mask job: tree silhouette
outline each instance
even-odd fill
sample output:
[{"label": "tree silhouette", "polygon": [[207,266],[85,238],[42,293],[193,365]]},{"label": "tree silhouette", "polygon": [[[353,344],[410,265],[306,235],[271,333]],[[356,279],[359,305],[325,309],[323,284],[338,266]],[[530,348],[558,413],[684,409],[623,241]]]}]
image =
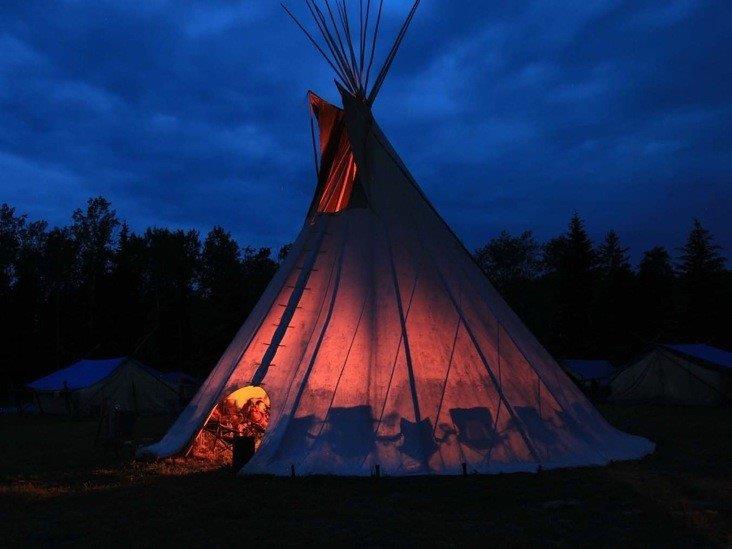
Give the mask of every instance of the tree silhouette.
[{"label": "tree silhouette", "polygon": [[725,259],[720,253],[721,247],[715,243],[709,231],[704,228],[699,220],[695,219],[685,244],[681,249],[678,267],[680,282],[681,315],[684,338],[690,340],[709,340],[716,334],[723,319],[725,311],[723,304],[724,267]]},{"label": "tree silhouette", "polygon": [[604,240],[599,247],[597,254],[597,264],[602,277],[610,278],[631,273],[631,269],[628,251],[628,248],[622,246],[619,237],[616,232],[611,230],[606,235]]},{"label": "tree silhouette", "polygon": [[147,286],[149,282],[149,274],[147,269],[148,249],[146,238],[136,234],[123,222],[119,235],[118,242],[111,268],[110,285],[112,293],[109,299],[113,335],[116,345],[122,354],[133,353],[143,344],[146,337],[154,327],[149,316],[149,295],[147,295]]},{"label": "tree silhouette", "polygon": [[545,247],[543,263],[553,279],[555,312],[554,317],[552,342],[561,355],[590,355],[596,352],[597,334],[593,325],[592,309],[596,276],[597,259],[592,242],[579,215],[575,212],[571,219],[566,233],[549,241]]},{"label": "tree silhouette", "polygon": [[667,337],[675,331],[677,308],[675,292],[676,288],[676,278],[669,253],[665,248],[658,246],[645,252],[640,262],[638,274],[638,288],[639,334],[644,342],[657,342],[665,336]]},{"label": "tree silhouette", "polygon": [[77,268],[77,277],[79,290],[79,303],[84,311],[84,323],[93,339],[98,339],[110,330],[110,326],[106,324],[99,325],[99,320],[106,320],[102,312],[108,304],[103,300],[109,294],[108,279],[112,263],[116,232],[120,223],[109,201],[102,197],[88,199],[86,210],[78,209],[73,212],[70,229],[75,241],[78,255]]},{"label": "tree silhouette", "polygon": [[[0,207],[0,385],[29,381],[78,359],[130,355],[163,370],[183,370],[206,377],[251,310],[292,246],[284,245],[274,259],[269,248],[242,247],[221,227],[212,228],[201,244],[198,232],[154,227],[137,234],[119,219],[107,200],[98,196],[74,212],[69,226],[49,229],[44,221],[30,221],[6,203]],[[657,246],[644,254],[636,277],[618,235],[610,230],[595,251],[580,216],[573,214],[566,232],[540,247],[530,231],[515,235],[503,231],[476,251],[476,260],[533,333],[558,357],[626,359],[638,346],[650,341],[706,341],[723,346],[730,344],[730,332],[724,321],[732,293],[732,279],[712,235],[696,220],[678,259],[676,275],[667,251]]]},{"label": "tree silhouette", "polygon": [[253,308],[277,269],[278,265],[271,257],[271,250],[268,248],[260,248],[256,250],[250,247],[246,247],[243,252],[243,259],[242,263],[245,280],[247,281],[245,292],[245,309],[248,314]]},{"label": "tree silhouette", "polygon": [[192,316],[195,285],[198,273],[200,254],[200,240],[197,231],[189,231],[155,228],[146,230],[145,235],[148,252],[147,256],[148,296],[151,305],[152,331],[145,346],[141,348],[142,356],[156,356],[161,358],[159,363],[167,368],[184,370],[191,367],[192,357]]},{"label": "tree silhouette", "polygon": [[16,216],[16,210],[7,204],[1,204],[0,209],[0,308],[4,309],[0,317],[0,334],[2,334],[4,344],[0,345],[0,364],[6,365],[4,373],[0,380],[6,384],[17,374],[17,367],[13,366],[16,357],[17,347],[13,339],[16,335],[17,323],[14,318],[15,314],[16,300],[14,292],[15,272],[21,240],[21,232],[25,224],[25,216]]},{"label": "tree silhouette", "polygon": [[41,275],[44,245],[46,237],[46,223],[42,221],[28,223],[24,221],[19,232],[19,244],[15,261],[13,281],[13,297],[10,301],[11,321],[10,336],[20,350],[16,356],[21,360],[20,364],[36,362],[43,356],[47,340],[38,341],[36,335],[43,330],[45,298]]},{"label": "tree silhouette", "polygon": [[537,310],[535,303],[536,298],[533,282],[539,273],[541,264],[539,253],[541,249],[530,230],[515,236],[506,231],[502,231],[498,236],[489,240],[487,244],[475,251],[476,260],[482,269],[514,310],[522,317],[531,321],[535,319]]},{"label": "tree silhouette", "polygon": [[498,288],[506,289],[517,281],[524,280],[532,280],[538,273],[540,261],[538,256],[539,246],[530,231],[526,231],[515,237],[508,232],[504,230],[498,236],[491,239],[487,244],[476,251],[476,259],[481,267]]},{"label": "tree silhouette", "polygon": [[288,243],[288,244],[283,245],[280,249],[278,253],[278,263],[282,264],[288,256],[292,248],[292,243]]},{"label": "tree silhouette", "polygon": [[604,349],[605,357],[618,359],[627,353],[627,346],[633,342],[633,337],[637,332],[637,318],[630,314],[635,298],[635,278],[630,263],[628,249],[622,246],[617,232],[610,230],[597,250],[597,270],[598,278],[595,302],[594,323],[600,348]]},{"label": "tree silhouette", "polygon": [[25,226],[26,216],[16,216],[15,209],[7,204],[2,204],[0,207],[0,296],[8,296],[14,281],[14,270],[21,241],[21,233]]},{"label": "tree silhouette", "polygon": [[205,348],[213,350],[203,359],[213,364],[219,358],[217,350],[225,347],[231,340],[241,323],[242,316],[245,312],[245,279],[239,246],[229,233],[220,227],[214,227],[205,239],[202,250],[199,274],[200,314],[197,324],[200,337],[206,341]]}]

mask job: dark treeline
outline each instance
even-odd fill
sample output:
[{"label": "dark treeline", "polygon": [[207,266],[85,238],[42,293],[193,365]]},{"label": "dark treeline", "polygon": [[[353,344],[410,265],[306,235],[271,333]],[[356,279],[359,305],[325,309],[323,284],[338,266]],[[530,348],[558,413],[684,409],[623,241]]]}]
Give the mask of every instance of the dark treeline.
[{"label": "dark treeline", "polygon": [[25,382],[81,358],[131,355],[162,370],[181,370],[206,375],[256,302],[279,265],[268,248],[241,248],[226,231],[218,226],[203,238],[198,232],[151,227],[138,235],[119,219],[108,201],[101,197],[89,200],[85,208],[74,211],[70,226],[50,229],[45,221],[30,221],[7,204],[0,206],[0,334],[1,384]]},{"label": "dark treeline", "polygon": [[[118,217],[108,201],[100,197],[89,200],[85,208],[74,211],[69,227],[50,228],[45,221],[30,221],[9,205],[0,205],[0,360],[1,384],[25,382],[81,358],[131,355],[163,370],[183,370],[205,377],[259,298],[288,249],[284,247],[275,259],[268,248],[241,247],[224,228],[217,227],[203,237],[196,231],[151,228],[136,234]],[[620,363],[648,343],[658,341],[708,342],[728,348],[730,332],[724,321],[731,302],[732,279],[713,237],[695,220],[685,244],[673,252],[657,246],[645,252],[637,268],[631,266],[627,250],[613,231],[599,244],[593,245],[579,217],[574,215],[566,233],[542,245],[528,232],[516,236],[503,232],[475,252],[479,264],[533,332],[556,357],[603,357]]]},{"label": "dark treeline", "polygon": [[649,344],[665,342],[700,342],[729,348],[731,341],[728,320],[732,296],[732,278],[713,236],[695,219],[685,242],[672,252],[658,245],[644,252],[637,268],[631,265],[628,251],[614,231],[609,231],[600,243],[594,244],[585,229],[582,219],[575,213],[565,233],[540,245],[529,231],[515,236],[504,231],[475,252],[478,262],[509,303],[539,339],[556,357],[581,358],[607,358],[619,365]]}]

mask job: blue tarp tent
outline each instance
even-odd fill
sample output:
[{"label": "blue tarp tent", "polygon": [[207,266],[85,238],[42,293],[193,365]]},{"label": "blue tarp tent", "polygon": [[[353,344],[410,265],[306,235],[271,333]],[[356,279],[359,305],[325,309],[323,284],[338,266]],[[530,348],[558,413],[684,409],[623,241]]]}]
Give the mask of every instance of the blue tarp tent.
[{"label": "blue tarp tent", "polygon": [[728,368],[732,369],[732,352],[727,351],[705,344],[668,344],[663,346],[669,350],[697,361],[701,361],[709,365],[724,368]]},{"label": "blue tarp tent", "polygon": [[179,407],[181,396],[175,384],[166,381],[162,373],[129,357],[119,357],[99,360],[82,360],[28,384],[28,387],[34,391],[40,412],[55,414],[84,415],[92,414],[106,407],[114,407],[142,414],[158,414],[173,411]]},{"label": "blue tarp tent", "polygon": [[127,357],[116,358],[97,360],[82,360],[75,363],[68,367],[52,373],[29,384],[29,387],[38,391],[61,391],[65,389],[74,390],[85,388],[90,386],[102,380],[110,375]]}]

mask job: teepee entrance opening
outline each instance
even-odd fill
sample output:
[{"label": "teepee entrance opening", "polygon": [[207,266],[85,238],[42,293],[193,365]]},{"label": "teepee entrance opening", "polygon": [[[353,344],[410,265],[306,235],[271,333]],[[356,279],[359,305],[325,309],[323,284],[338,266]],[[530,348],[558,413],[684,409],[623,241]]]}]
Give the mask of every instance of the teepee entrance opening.
[{"label": "teepee entrance opening", "polygon": [[220,400],[213,410],[203,427],[194,440],[189,453],[195,457],[227,464],[233,464],[239,468],[248,462],[259,447],[269,422],[270,398],[261,386],[246,386],[232,392]]}]

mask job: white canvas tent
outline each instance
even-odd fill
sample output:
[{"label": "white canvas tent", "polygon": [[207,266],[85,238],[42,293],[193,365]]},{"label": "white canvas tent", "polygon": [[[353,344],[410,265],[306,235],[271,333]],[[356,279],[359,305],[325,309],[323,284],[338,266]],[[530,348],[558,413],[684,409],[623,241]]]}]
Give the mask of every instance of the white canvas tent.
[{"label": "white canvas tent", "polygon": [[[369,475],[377,466],[386,475],[458,474],[463,470],[490,473],[597,464],[641,457],[654,449],[648,440],[619,432],[607,423],[512,312],[423,193],[372,116],[371,106],[417,6],[416,2],[372,88],[368,88],[372,39],[360,28],[361,53],[351,56],[350,43],[346,9],[341,7],[331,26],[316,3],[309,2],[330,54],[320,49],[339,74],[342,110],[310,94],[312,112],[320,130],[318,183],[312,205],[293,248],[257,305],[196,396],[162,440],[142,453],[162,457],[186,452],[217,404],[235,390],[252,385],[264,388],[271,402],[269,425],[259,450],[241,472],[286,475],[293,469],[299,474]],[[380,15],[361,13],[361,21],[378,29]]]},{"label": "white canvas tent", "polygon": [[732,353],[703,344],[668,344],[654,346],[629,364],[611,380],[611,399],[616,401],[637,402],[680,405],[717,405],[729,400],[732,386]]}]

